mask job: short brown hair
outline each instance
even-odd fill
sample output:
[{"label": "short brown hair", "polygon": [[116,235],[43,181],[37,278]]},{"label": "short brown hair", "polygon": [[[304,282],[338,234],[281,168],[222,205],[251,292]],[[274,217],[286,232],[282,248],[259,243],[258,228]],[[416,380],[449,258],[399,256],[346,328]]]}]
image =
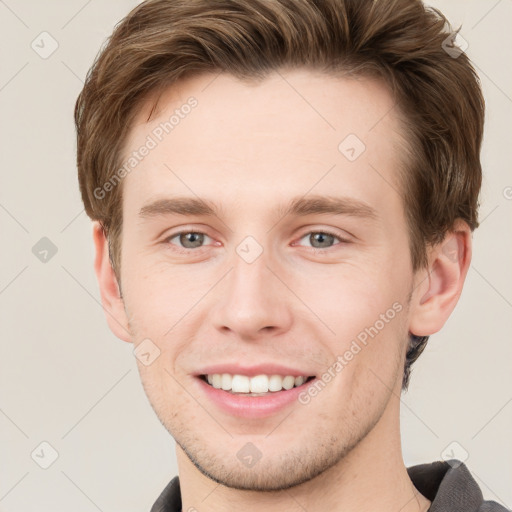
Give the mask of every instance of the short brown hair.
[{"label": "short brown hair", "polygon": [[[445,51],[453,35],[445,17],[436,9],[425,7],[420,0],[147,0],[136,7],[120,22],[94,62],[75,105],[75,120],[77,132],[77,161],[80,190],[87,214],[100,222],[108,238],[112,264],[119,281],[122,222],[122,186],[113,186],[108,194],[97,194],[119,169],[122,150],[131,123],[148,95],[163,90],[181,78],[208,72],[225,72],[242,79],[262,79],[276,69],[305,67],[333,74],[341,72],[357,76],[377,76],[383,79],[393,94],[400,117],[407,128],[409,153],[406,172],[401,172],[403,201],[408,224],[412,265],[415,270],[427,266],[426,246],[439,243],[460,217],[474,230],[478,225],[478,199],[481,183],[480,151],[484,117],[484,103],[478,78],[465,53]],[[403,389],[407,389],[411,366],[424,348],[428,338],[412,336],[404,370]]]}]

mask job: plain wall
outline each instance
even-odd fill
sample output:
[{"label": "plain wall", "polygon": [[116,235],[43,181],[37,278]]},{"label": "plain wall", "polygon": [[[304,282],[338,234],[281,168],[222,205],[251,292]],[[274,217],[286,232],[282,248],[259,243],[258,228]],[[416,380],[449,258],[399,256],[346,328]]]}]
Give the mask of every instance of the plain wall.
[{"label": "plain wall", "polygon": [[[133,0],[46,2],[8,0],[0,3],[1,53],[0,83],[1,153],[0,221],[2,246],[0,272],[0,315],[2,354],[0,361],[0,476],[0,511],[147,511],[168,481],[177,473],[173,440],[157,419],[142,390],[131,345],[116,339],[107,327],[93,270],[92,228],[79,197],[75,159],[74,104],[93,59],[116,23],[138,3]],[[406,466],[469,454],[466,463],[487,497],[512,508],[512,337],[512,176],[510,171],[512,118],[512,1],[434,1],[469,43],[467,51],[480,75],[488,109],[483,154],[484,180],[481,198],[481,225],[474,234],[474,258],[461,299],[444,329],[433,337],[413,369],[409,391],[402,395],[402,443]],[[34,40],[39,52],[51,51],[52,40],[42,32],[46,30],[59,45],[54,53],[45,59],[30,46]],[[58,458],[47,470],[39,467],[51,458],[51,449],[40,443],[47,442],[58,452]],[[32,247],[48,250],[46,263],[39,260]]]}]

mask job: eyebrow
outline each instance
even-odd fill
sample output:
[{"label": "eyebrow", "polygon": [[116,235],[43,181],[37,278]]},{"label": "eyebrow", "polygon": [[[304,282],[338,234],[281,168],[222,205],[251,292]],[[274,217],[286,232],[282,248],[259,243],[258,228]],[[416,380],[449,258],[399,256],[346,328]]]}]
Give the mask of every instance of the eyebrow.
[{"label": "eyebrow", "polygon": [[[365,203],[348,197],[338,197],[319,195],[311,195],[307,198],[302,196],[291,199],[288,204],[279,206],[276,210],[276,214],[281,218],[290,215],[299,217],[317,214],[326,214],[352,216],[373,220],[378,217],[376,210]],[[146,218],[169,215],[194,216],[221,216],[221,207],[206,199],[190,197],[171,197],[158,199],[140,208],[139,217]]]}]

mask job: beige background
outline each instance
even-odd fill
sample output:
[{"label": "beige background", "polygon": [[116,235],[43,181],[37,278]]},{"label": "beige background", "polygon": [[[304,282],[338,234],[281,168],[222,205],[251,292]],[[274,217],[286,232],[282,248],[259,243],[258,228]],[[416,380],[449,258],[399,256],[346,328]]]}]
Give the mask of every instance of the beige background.
[{"label": "beige background", "polygon": [[[173,440],[157,420],[144,395],[130,345],[116,339],[109,331],[101,308],[94,273],[90,222],[83,211],[76,178],[73,106],[94,57],[113,27],[137,2],[133,0],[0,1],[1,55],[0,81],[1,159],[0,215],[2,255],[0,270],[1,357],[0,362],[0,511],[146,511],[176,471]],[[486,136],[482,155],[485,173],[481,211],[482,224],[474,236],[474,257],[462,298],[443,331],[433,337],[414,369],[409,392],[403,395],[402,422],[403,448],[406,466],[453,457],[464,459],[487,497],[512,508],[512,336],[512,198],[512,139],[512,73],[510,63],[512,48],[512,0],[474,1],[435,1],[455,25],[463,24],[461,33],[469,45],[467,52],[479,71],[487,103]],[[58,251],[43,264],[31,250],[42,237],[49,238]],[[46,441],[59,455],[47,470],[39,467],[52,461]],[[42,58],[39,53],[51,50],[52,39],[59,45],[52,55]]]}]

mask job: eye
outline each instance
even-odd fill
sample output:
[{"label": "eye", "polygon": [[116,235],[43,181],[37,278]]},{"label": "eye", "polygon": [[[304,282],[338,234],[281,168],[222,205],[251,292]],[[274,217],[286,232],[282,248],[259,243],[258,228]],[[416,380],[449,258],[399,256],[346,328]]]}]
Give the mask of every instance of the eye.
[{"label": "eye", "polygon": [[194,249],[201,248],[206,239],[211,239],[209,236],[204,234],[204,233],[192,231],[183,231],[170,236],[164,241],[173,245],[178,245],[171,241],[177,238],[179,243],[178,248],[183,249]]},{"label": "eye", "polygon": [[342,243],[348,243],[348,241],[333,233],[325,231],[312,231],[305,234],[300,240],[307,239],[310,245],[309,246],[315,249],[327,249],[337,244],[332,243],[336,240],[340,241]]}]

